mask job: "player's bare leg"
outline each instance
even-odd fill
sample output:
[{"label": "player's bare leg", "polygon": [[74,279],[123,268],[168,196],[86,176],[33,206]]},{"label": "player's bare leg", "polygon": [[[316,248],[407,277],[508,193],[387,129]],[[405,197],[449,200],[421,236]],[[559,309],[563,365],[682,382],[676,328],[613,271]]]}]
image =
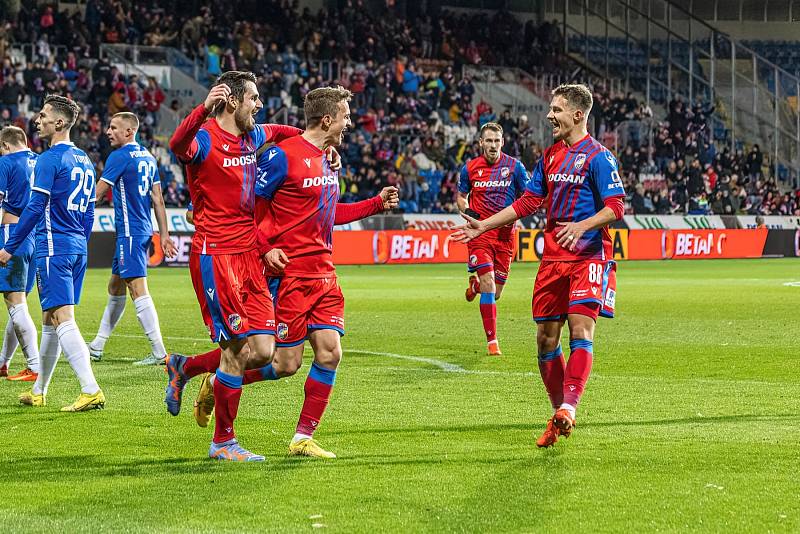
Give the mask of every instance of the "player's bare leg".
[{"label": "player's bare leg", "polygon": [[37,331],[29,312],[24,291],[4,292],[4,300],[9,313],[9,322],[12,326],[15,340],[19,342],[26,360],[26,368],[16,375],[9,376],[7,380],[33,382],[37,379],[40,368],[40,361],[37,343]]},{"label": "player's bare leg", "polygon": [[[544,321],[537,324],[537,346],[539,370],[554,412],[560,407],[563,401],[563,386],[565,367],[565,362],[560,344],[561,333],[564,323],[563,321]],[[553,416],[548,421],[545,431],[536,442],[538,447],[548,447],[554,445],[561,434],[559,428],[555,426]]]},{"label": "player's bare leg", "polygon": [[88,346],[92,360],[97,361],[101,360],[103,355],[105,345],[122,316],[124,312],[126,304],[126,284],[118,275],[112,274],[109,280],[108,287],[108,299],[96,337],[90,342]]},{"label": "player's bare leg", "polygon": [[497,289],[494,278],[494,271],[488,271],[479,275],[480,297],[480,311],[487,341],[487,351],[489,355],[497,356],[502,355],[497,338],[497,333],[496,331],[497,325],[496,293]]},{"label": "player's bare leg", "polygon": [[235,437],[234,424],[237,414],[242,391],[242,381],[245,367],[250,355],[250,350],[247,339],[237,339],[220,343],[221,351],[220,365],[216,372],[213,388],[216,401],[216,416],[214,436],[209,451],[209,458],[234,461],[263,461],[264,457],[253,453],[241,447]]},{"label": "player's bare leg", "polygon": [[585,315],[573,313],[568,316],[570,335],[570,355],[565,369],[563,393],[563,400],[554,417],[554,423],[560,430],[563,435],[569,435],[575,425],[575,412],[591,371],[593,356],[593,339],[595,324],[594,319]]}]

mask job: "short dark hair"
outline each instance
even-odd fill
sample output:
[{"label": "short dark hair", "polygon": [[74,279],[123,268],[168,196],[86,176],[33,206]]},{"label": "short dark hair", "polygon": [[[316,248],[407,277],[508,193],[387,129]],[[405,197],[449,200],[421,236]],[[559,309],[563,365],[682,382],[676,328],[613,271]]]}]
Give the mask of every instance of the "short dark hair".
[{"label": "short dark hair", "polygon": [[54,111],[65,119],[68,124],[67,128],[71,128],[76,122],[80,114],[81,110],[80,106],[74,101],[66,97],[59,95],[51,94],[46,96],[43,103],[43,107],[49,104]]},{"label": "short dark hair", "polygon": [[593,102],[592,93],[586,85],[582,84],[562,84],[552,91],[552,96],[561,96],[572,106],[577,109],[582,110],[587,116],[592,108]]},{"label": "short dark hair", "polygon": [[306,124],[306,128],[314,127],[320,124],[322,119],[325,115],[329,115],[335,118],[338,112],[338,104],[343,101],[350,102],[353,93],[339,85],[335,87],[322,87],[312,90],[305,96],[304,103],[304,112]]},{"label": "short dark hair", "polygon": [[15,126],[8,126],[0,130],[0,143],[7,143],[10,145],[22,145],[27,146],[27,137],[24,130]]},{"label": "short dark hair", "polygon": [[503,130],[502,126],[498,123],[494,122],[488,122],[481,126],[479,133],[479,137],[482,139],[485,131],[494,131],[500,133],[501,136],[503,136]]},{"label": "short dark hair", "polygon": [[[245,87],[247,82],[257,83],[257,79],[255,74],[249,71],[227,71],[220,75],[214,83],[213,86],[224,84],[230,88],[231,94],[240,102],[244,101]],[[212,113],[217,114],[224,106],[220,104]]]}]

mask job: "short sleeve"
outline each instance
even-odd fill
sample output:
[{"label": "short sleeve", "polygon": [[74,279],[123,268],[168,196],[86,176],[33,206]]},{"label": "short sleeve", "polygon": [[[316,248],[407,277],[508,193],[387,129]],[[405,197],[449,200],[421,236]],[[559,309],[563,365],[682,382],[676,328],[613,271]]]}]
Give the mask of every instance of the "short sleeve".
[{"label": "short sleeve", "polygon": [[528,181],[528,174],[523,163],[517,160],[514,174],[514,178],[515,188],[518,193],[516,194],[520,195],[524,192]]},{"label": "short sleeve", "polygon": [[119,151],[113,151],[109,156],[106,161],[101,178],[100,179],[108,183],[112,186],[116,184],[125,171],[125,165],[129,162],[123,158]]},{"label": "short sleeve", "polygon": [[464,164],[461,169],[458,184],[458,188],[459,192],[465,194],[469,193],[470,189],[469,173],[468,171],[467,164]]},{"label": "short sleeve", "polygon": [[602,199],[618,196],[624,196],[625,194],[621,178],[619,174],[617,160],[610,151],[604,150],[592,159],[590,168],[591,178],[596,185]]},{"label": "short sleeve", "polygon": [[540,159],[527,182],[525,190],[536,196],[543,197],[547,197],[546,180],[544,173],[544,154]]},{"label": "short sleeve", "polygon": [[257,180],[255,186],[255,194],[266,199],[272,199],[275,193],[283,184],[287,176],[288,170],[288,161],[285,153],[280,147],[273,147],[259,156],[257,164]]},{"label": "short sleeve", "polygon": [[34,171],[34,176],[33,185],[31,189],[45,194],[49,196],[51,193],[57,168],[53,158],[46,155],[38,158]]}]

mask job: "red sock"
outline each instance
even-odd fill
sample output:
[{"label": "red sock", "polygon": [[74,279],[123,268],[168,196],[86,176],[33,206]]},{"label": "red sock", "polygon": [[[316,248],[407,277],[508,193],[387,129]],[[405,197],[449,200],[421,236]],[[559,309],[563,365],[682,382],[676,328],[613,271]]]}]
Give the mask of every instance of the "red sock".
[{"label": "red sock", "polygon": [[497,314],[496,312],[495,293],[481,293],[480,302],[480,311],[486,336],[488,342],[496,340],[496,320]]},{"label": "red sock", "polygon": [[593,356],[593,344],[591,340],[576,339],[570,341],[570,345],[571,353],[566,366],[563,391],[563,402],[576,408],[582,394],[591,371]]},{"label": "red sock", "polygon": [[184,364],[183,372],[186,377],[190,378],[206,372],[215,372],[218,367],[219,367],[221,358],[221,348],[216,348],[209,352],[191,357],[187,358]]},{"label": "red sock", "polygon": [[242,377],[229,375],[217,370],[213,386],[215,401],[215,428],[213,440],[216,443],[222,443],[230,440],[235,437],[234,424],[238,411],[239,404],[242,391],[241,386]]},{"label": "red sock", "polygon": [[261,368],[248,370],[245,371],[243,379],[243,385],[266,380],[276,380],[279,378],[275,372],[271,363]]},{"label": "red sock", "polygon": [[336,370],[327,369],[313,362],[310,371],[304,386],[305,398],[299,419],[296,429],[296,433],[312,436],[319,424],[323,414],[328,404],[332,389],[335,380]]},{"label": "red sock", "polygon": [[560,343],[556,349],[550,352],[539,355],[538,360],[539,370],[549,398],[554,409],[558,409],[563,401],[564,376],[565,372],[565,361]]}]

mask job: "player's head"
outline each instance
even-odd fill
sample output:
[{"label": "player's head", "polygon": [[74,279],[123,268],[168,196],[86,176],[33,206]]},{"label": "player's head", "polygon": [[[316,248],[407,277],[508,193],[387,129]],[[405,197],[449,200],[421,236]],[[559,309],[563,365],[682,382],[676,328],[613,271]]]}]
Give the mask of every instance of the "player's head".
[{"label": "player's head", "polygon": [[121,112],[115,114],[112,118],[106,131],[111,146],[115,148],[120,147],[134,140],[139,127],[139,119],[135,114],[128,112]]},{"label": "player's head", "polygon": [[230,90],[230,95],[224,105],[220,104],[216,109],[212,111],[212,115],[219,118],[224,114],[232,114],[238,129],[242,132],[252,131],[255,127],[255,116],[263,107],[256,85],[257,79],[254,73],[247,71],[227,71],[218,78],[214,85],[226,84]]},{"label": "player's head", "polygon": [[326,146],[340,146],[347,128],[351,126],[349,102],[353,94],[348,90],[340,86],[335,87],[323,87],[312,90],[305,96],[304,105],[304,112],[307,130],[321,130],[326,132]]},{"label": "player's head", "polygon": [[56,133],[65,133],[68,135],[70,130],[77,120],[80,114],[80,108],[77,103],[70,99],[59,95],[49,95],[45,97],[42,109],[37,116],[35,122],[35,126],[40,137],[49,142]]},{"label": "player's head", "polygon": [[553,138],[558,141],[567,139],[575,129],[585,130],[587,120],[593,104],[592,94],[588,87],[582,84],[562,84],[552,91],[552,98],[547,118],[553,127]]},{"label": "player's head", "polygon": [[495,122],[488,122],[481,127],[479,141],[483,157],[490,163],[494,163],[499,158],[504,141],[503,130],[502,126]]},{"label": "player's head", "polygon": [[23,129],[14,126],[8,126],[0,130],[0,155],[2,156],[23,150],[27,148],[27,137]]}]

